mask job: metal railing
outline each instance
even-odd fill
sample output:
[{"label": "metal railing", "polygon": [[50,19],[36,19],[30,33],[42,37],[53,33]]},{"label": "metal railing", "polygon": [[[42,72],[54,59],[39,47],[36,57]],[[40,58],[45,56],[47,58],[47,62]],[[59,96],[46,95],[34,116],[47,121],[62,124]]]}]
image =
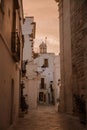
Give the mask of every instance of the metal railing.
[{"label": "metal railing", "polygon": [[18,62],[20,59],[20,40],[18,34],[18,32],[12,32],[11,46],[12,55],[14,60]]}]

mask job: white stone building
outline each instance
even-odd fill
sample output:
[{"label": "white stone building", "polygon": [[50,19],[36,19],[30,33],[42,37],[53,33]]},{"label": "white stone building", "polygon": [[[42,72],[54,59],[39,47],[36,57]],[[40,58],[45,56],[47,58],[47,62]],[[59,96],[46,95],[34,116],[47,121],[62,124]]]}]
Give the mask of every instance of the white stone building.
[{"label": "white stone building", "polygon": [[[36,58],[34,59],[31,54],[32,49],[31,46],[31,41],[29,41],[29,35],[31,30],[32,32],[32,24],[30,24],[34,21],[30,22],[28,21],[34,20],[29,18],[26,18],[26,22],[25,22],[23,30],[24,30],[25,40],[24,56],[24,60],[28,60],[28,62],[26,68],[26,75],[23,80],[25,86],[23,93],[24,92],[23,94],[28,96],[27,100],[28,100],[29,107],[30,109],[37,108],[38,103],[47,104],[55,104],[55,101],[57,97],[55,99],[55,95],[57,95],[57,93],[55,94],[57,88],[57,84],[59,77],[56,78],[55,81],[56,82],[54,85],[54,79],[56,76],[59,76],[56,71],[59,69],[57,65],[59,63],[55,60],[58,60],[55,55],[54,53],[47,53],[47,47],[46,43],[42,42],[39,47],[40,48],[40,52]],[[30,30],[25,31],[25,29],[29,24],[30,26]],[[55,69],[54,68],[55,65]],[[56,89],[55,87],[56,85]]]},{"label": "white stone building", "polygon": [[23,93],[25,95],[27,95],[27,102],[29,106],[29,109],[36,109],[37,107],[37,91],[38,79],[36,71],[37,66],[38,65],[33,62],[35,61],[32,61],[28,63],[26,67],[26,77],[24,77],[23,81],[25,85],[25,87]]},{"label": "white stone building", "polygon": [[[34,60],[35,63],[37,63],[37,68],[38,66],[37,72],[39,76],[38,87],[38,102],[41,103],[49,104],[52,103],[52,96],[51,89],[53,89],[49,87],[51,87],[51,83],[53,83],[53,65],[54,55],[55,57],[54,53],[43,53],[45,54],[40,54],[39,57]],[[45,68],[43,68],[43,65],[45,65]]]},{"label": "white stone building", "polygon": [[22,29],[22,31],[24,35],[24,44],[23,57],[23,61],[28,63],[26,64],[24,69],[25,71],[25,76],[23,76],[22,81],[24,85],[25,88],[23,90],[23,94],[24,96],[27,95],[27,102],[29,106],[29,109],[35,108],[37,107],[36,102],[36,97],[38,96],[35,96],[35,92],[37,95],[36,91],[37,92],[35,88],[37,87],[35,87],[36,83],[35,84],[36,80],[36,76],[33,70],[34,69],[36,65],[33,63],[33,59],[34,53],[33,48],[34,40],[35,36],[36,24],[34,21],[34,17],[25,17],[25,19]]},{"label": "white stone building", "polygon": [[53,80],[54,65],[54,61],[55,55],[54,53],[47,53],[47,45],[43,42],[42,42],[39,47],[40,48],[40,52],[39,56],[33,61],[37,64],[37,73],[39,77],[38,82],[38,96],[37,100],[38,98],[38,103],[47,104],[54,104],[55,100],[54,102],[54,95]]},{"label": "white stone building", "polygon": [[23,56],[23,60],[27,60],[27,58],[29,62],[30,61],[33,59],[33,55],[34,51],[33,53],[33,47],[35,35],[36,23],[34,21],[34,17],[25,17],[25,20],[23,25],[22,30],[24,37],[24,45]]},{"label": "white stone building", "polygon": [[[40,47],[42,50],[37,58],[32,60],[33,61],[29,61],[26,67],[26,76],[24,80],[23,80],[25,85],[24,94],[25,96],[27,93],[28,97],[28,101],[29,107],[30,109],[34,109],[37,108],[37,103],[48,104],[53,104],[54,102],[54,97],[53,88],[52,84],[53,86],[53,81],[54,61],[55,54],[53,53],[47,53],[47,49],[45,43],[43,42],[40,46]],[[46,47],[45,48],[43,52],[43,50],[41,46],[41,45]]]}]

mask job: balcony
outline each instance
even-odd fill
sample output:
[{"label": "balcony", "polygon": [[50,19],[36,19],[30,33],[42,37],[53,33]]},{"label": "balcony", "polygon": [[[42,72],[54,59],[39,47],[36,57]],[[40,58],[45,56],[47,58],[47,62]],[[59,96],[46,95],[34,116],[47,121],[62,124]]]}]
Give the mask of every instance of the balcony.
[{"label": "balcony", "polygon": [[20,60],[20,40],[18,34],[18,32],[12,32],[11,46],[12,56],[15,62],[19,62]]}]

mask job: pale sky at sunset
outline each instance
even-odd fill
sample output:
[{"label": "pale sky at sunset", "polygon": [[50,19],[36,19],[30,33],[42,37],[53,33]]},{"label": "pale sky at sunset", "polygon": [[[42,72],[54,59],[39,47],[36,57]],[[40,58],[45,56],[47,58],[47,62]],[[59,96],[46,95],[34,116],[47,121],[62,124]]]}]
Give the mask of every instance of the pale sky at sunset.
[{"label": "pale sky at sunset", "polygon": [[34,16],[34,20],[36,23],[36,34],[35,47],[37,48],[41,42],[42,40],[43,42],[46,36],[47,38],[47,40],[48,52],[52,52],[59,53],[59,34],[58,19],[58,7],[55,1],[53,0],[23,0],[24,11],[24,15],[27,16]]}]

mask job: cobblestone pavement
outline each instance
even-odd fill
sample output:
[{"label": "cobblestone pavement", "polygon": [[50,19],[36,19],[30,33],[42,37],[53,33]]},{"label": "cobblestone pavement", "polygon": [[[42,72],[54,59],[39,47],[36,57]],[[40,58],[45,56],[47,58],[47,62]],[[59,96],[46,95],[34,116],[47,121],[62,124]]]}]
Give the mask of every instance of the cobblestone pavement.
[{"label": "cobblestone pavement", "polygon": [[13,130],[86,130],[86,126],[83,125],[79,123],[79,122],[78,118],[68,115],[60,114],[58,113],[55,107],[51,106],[40,106],[35,110],[29,110],[28,114],[26,114],[23,118],[19,118],[19,120],[15,127],[13,127]]}]

